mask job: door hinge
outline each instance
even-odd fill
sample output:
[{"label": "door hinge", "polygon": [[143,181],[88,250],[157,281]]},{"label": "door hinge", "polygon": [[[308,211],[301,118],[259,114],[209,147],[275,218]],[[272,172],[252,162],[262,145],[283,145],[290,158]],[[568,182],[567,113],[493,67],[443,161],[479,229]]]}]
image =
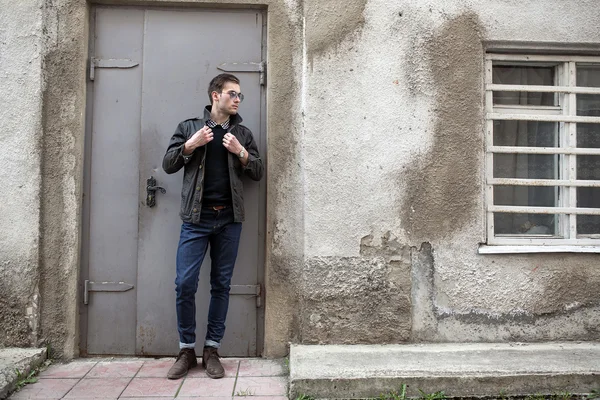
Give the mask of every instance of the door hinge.
[{"label": "door hinge", "polygon": [[124,292],[133,289],[134,285],[123,282],[93,282],[85,279],[84,284],[84,303],[86,306],[89,302],[89,292],[93,291],[100,292]]},{"label": "door hinge", "polygon": [[255,285],[230,285],[230,295],[237,295],[256,296],[256,307],[258,308],[262,307],[262,293],[261,284]]},{"label": "door hinge", "polygon": [[140,64],[130,59],[99,59],[92,57],[90,60],[90,75],[89,79],[94,82],[95,76],[95,68],[114,68],[125,69],[132,68]]},{"label": "door hinge", "polygon": [[257,62],[247,62],[239,63],[235,62],[229,63],[224,63],[220,64],[217,68],[222,71],[227,72],[259,72],[259,81],[261,86],[264,86],[266,81],[266,61]]}]

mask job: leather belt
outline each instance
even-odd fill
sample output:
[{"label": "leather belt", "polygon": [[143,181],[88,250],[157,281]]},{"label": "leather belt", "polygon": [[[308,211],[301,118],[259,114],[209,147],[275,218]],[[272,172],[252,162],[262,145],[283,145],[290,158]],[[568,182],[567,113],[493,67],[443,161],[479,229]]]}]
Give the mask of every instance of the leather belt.
[{"label": "leather belt", "polygon": [[227,205],[221,205],[217,206],[208,206],[207,208],[217,211],[219,211],[224,209],[228,207]]}]

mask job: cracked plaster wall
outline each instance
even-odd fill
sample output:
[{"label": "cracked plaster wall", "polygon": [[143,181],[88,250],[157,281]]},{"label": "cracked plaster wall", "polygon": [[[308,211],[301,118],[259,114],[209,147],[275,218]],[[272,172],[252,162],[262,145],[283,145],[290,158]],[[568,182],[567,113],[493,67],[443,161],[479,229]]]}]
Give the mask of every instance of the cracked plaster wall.
[{"label": "cracked plaster wall", "polygon": [[[600,280],[597,255],[535,255],[477,256],[477,245],[485,240],[483,204],[483,62],[485,41],[525,41],[557,43],[595,43],[600,51],[600,35],[596,28],[600,13],[594,0],[565,5],[562,1],[396,1],[349,2],[351,15],[343,20],[308,20],[312,15],[327,16],[329,11],[307,13],[306,30],[331,25],[326,49],[321,38],[307,35],[307,77],[305,121],[305,267],[303,272],[302,341],[321,343],[389,343],[407,341],[597,340],[600,336],[600,295],[596,289]],[[408,254],[410,268],[393,269],[388,257],[391,241],[399,254]],[[379,326],[376,340],[363,326]],[[361,305],[373,312],[359,312]]]},{"label": "cracked plaster wall", "polygon": [[[589,340],[599,339],[598,255],[477,256],[475,250],[484,237],[482,178],[483,142],[483,40],[600,43],[600,13],[595,0],[559,1],[378,0],[322,1],[313,0],[225,1],[221,5],[268,5],[268,163],[265,355],[285,355],[288,342],[323,343],[388,343],[408,341]],[[1,5],[20,10],[16,22],[2,13],[1,44],[11,51],[24,47],[15,59],[0,58],[2,74],[24,72],[27,78],[20,85],[14,76],[0,76],[20,98],[2,108],[2,142],[38,149],[31,152],[13,152],[1,145],[0,158],[8,167],[0,175],[17,198],[2,205],[2,227],[16,223],[21,229],[3,233],[3,258],[0,273],[15,279],[16,271],[30,272],[20,288],[12,283],[7,293],[35,295],[38,273],[41,277],[41,328],[33,329],[23,322],[29,300],[16,299],[16,331],[7,333],[13,343],[37,331],[66,358],[77,354],[77,292],[84,116],[88,4],[82,0],[5,2]],[[205,1],[117,1],[113,4],[198,6]],[[31,124],[18,123],[23,109],[31,114]],[[26,190],[15,185],[19,176],[27,176]],[[27,211],[41,208],[41,217],[34,217]],[[32,27],[31,39],[20,27]],[[41,43],[39,48],[24,49],[32,43]],[[42,57],[30,65],[30,55]],[[44,136],[35,135],[43,125]]]}]

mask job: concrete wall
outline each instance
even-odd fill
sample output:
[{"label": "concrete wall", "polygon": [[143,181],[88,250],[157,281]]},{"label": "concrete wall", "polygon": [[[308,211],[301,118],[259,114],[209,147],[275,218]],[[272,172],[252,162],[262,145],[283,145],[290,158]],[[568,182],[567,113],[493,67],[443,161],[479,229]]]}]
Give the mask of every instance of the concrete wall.
[{"label": "concrete wall", "polygon": [[40,212],[40,140],[42,136],[42,94],[43,90],[42,67],[42,50],[44,46],[41,1],[14,2],[10,0],[0,0],[0,346],[7,345],[29,346],[35,344],[39,321],[38,302],[39,298],[38,279]]},{"label": "concrete wall", "polygon": [[344,17],[336,17],[328,1],[306,0],[306,98],[304,143],[305,211],[305,258],[302,283],[300,341],[306,343],[390,343],[410,341],[599,340],[600,306],[598,255],[539,255],[477,256],[478,244],[485,241],[483,202],[484,141],[483,64],[485,41],[531,41],[563,43],[594,43],[600,54],[599,10],[595,1],[568,2],[552,1],[415,1],[355,0],[344,6]]},{"label": "concrete wall", "polygon": [[[268,7],[268,105],[267,236],[265,353],[271,357],[286,354],[288,341],[307,343],[394,343],[411,341],[600,340],[599,255],[537,255],[477,256],[478,243],[485,241],[483,203],[483,62],[485,41],[534,41],[595,44],[600,52],[599,10],[596,0],[476,1],[295,0],[219,1],[224,5],[263,5]],[[2,2],[3,7],[22,11],[1,14],[1,46],[17,56],[1,59],[0,80],[15,100],[2,105],[0,141],[38,150],[18,153],[0,145],[2,186],[19,195],[1,204],[2,243],[1,276],[13,281],[0,295],[13,301],[17,311],[10,315],[21,329],[6,332],[2,344],[16,344],[23,338],[49,341],[64,358],[76,355],[79,253],[88,17],[89,5],[83,0]],[[40,326],[27,325],[27,308],[32,302],[39,281],[41,300]],[[207,1],[165,2],[113,1],[117,4],[202,6]],[[27,72],[26,82],[19,86],[16,72]],[[29,210],[41,209],[41,216],[33,217]],[[21,229],[5,229],[15,222]],[[12,21],[17,14],[28,20]],[[33,26],[33,34],[22,33]]]}]

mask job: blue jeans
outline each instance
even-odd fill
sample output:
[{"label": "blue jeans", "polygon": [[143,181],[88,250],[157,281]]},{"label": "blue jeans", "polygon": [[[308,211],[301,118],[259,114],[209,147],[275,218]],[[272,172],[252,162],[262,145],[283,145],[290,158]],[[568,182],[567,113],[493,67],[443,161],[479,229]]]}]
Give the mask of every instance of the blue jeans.
[{"label": "blue jeans", "polygon": [[176,307],[180,344],[180,348],[193,348],[196,340],[196,308],[195,297],[198,286],[200,269],[208,247],[210,243],[211,271],[210,275],[211,297],[208,315],[208,326],[204,345],[219,347],[225,331],[225,322],[228,310],[230,285],[238,250],[242,226],[234,221],[233,211],[231,207],[216,211],[210,208],[202,208],[201,213],[200,224],[182,223],[180,238],[177,252],[176,269]]}]

